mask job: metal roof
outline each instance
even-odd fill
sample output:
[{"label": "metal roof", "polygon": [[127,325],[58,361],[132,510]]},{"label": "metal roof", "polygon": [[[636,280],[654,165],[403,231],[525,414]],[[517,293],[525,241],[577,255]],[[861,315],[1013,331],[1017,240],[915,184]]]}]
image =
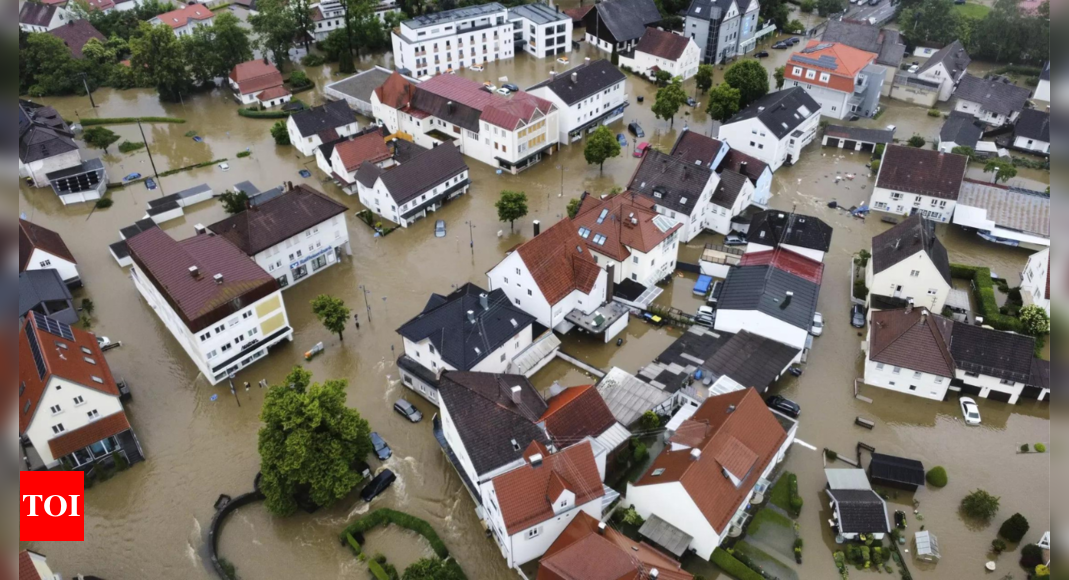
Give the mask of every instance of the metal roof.
[{"label": "metal roof", "polygon": [[829,488],[833,490],[868,490],[872,488],[867,475],[863,469],[826,468],[825,473]]},{"label": "metal roof", "polygon": [[407,27],[413,29],[419,29],[465,19],[488,15],[505,10],[505,7],[498,3],[495,2],[487,4],[465,7],[439,12],[428,14],[404,21],[402,24]]},{"label": "metal roof", "polygon": [[673,526],[653,513],[639,529],[639,534],[678,557],[682,556],[694,538]]},{"label": "metal roof", "polygon": [[633,375],[617,367],[613,367],[597,385],[597,389],[618,422],[626,426],[634,424],[646,411],[654,409],[669,399],[673,395],[642,381]]}]

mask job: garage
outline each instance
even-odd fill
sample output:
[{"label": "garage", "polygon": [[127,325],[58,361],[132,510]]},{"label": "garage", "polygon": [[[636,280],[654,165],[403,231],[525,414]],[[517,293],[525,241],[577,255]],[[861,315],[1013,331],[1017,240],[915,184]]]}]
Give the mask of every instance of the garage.
[{"label": "garage", "polygon": [[991,390],[987,399],[991,400],[1008,403],[1013,395],[1005,392]]},{"label": "garage", "polygon": [[1033,386],[1025,386],[1021,394],[1021,398],[1034,399],[1039,399],[1042,393],[1042,388]]},{"label": "garage", "polygon": [[960,387],[961,391],[961,394],[967,396],[979,396],[982,390],[980,387],[964,384]]},{"label": "garage", "polygon": [[826,146],[838,148],[840,143],[840,139],[832,137],[825,136],[824,141],[824,145]]},{"label": "garage", "polygon": [[870,143],[862,142],[860,150],[862,152],[868,152],[870,153],[874,151],[875,147],[875,143]]},{"label": "garage", "polygon": [[851,151],[855,151],[857,148],[857,141],[851,140],[844,140],[843,145],[843,149]]},{"label": "garage", "polygon": [[846,126],[828,125],[824,130],[822,145],[829,147],[841,148],[847,151],[873,152],[877,144],[886,144],[892,142],[895,131],[891,128],[885,129],[870,129]]}]

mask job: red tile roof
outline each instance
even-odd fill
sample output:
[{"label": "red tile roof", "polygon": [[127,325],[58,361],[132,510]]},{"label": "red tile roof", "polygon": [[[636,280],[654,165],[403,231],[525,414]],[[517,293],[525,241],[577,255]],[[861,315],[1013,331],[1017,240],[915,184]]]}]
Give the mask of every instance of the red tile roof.
[{"label": "red tile roof", "polygon": [[[772,461],[787,438],[787,433],[753,388],[708,398],[692,417],[693,421],[706,423],[709,427],[709,434],[703,443],[693,448],[701,450],[699,459],[693,459],[690,448],[678,451],[665,450],[656,458],[645,474],[633,485],[640,486],[679,482],[716,532],[723,532],[731,518],[763,472]],[[742,481],[738,487],[722,474],[725,468],[742,470],[747,462],[753,466],[745,473],[733,474]],[[750,462],[750,453],[756,458]],[[661,469],[659,476],[652,474]]]},{"label": "red tile roof", "polygon": [[80,428],[49,440],[48,444],[53,457],[58,459],[66,456],[78,450],[89,446],[108,437],[115,436],[132,429],[123,410],[110,415],[96,420]]},{"label": "red tile roof", "polygon": [[19,553],[18,560],[19,569],[18,574],[18,580],[42,580],[32,560],[29,552],[24,550]]},{"label": "red tile roof", "polygon": [[175,29],[183,27],[191,20],[201,21],[210,19],[215,15],[207,7],[197,4],[189,4],[176,10],[160,14],[156,17],[161,22]]},{"label": "red tile roof", "polygon": [[824,267],[823,263],[811,259],[791,251],[778,248],[773,250],[746,253],[739,262],[739,266],[753,266],[770,265],[780,270],[794,275],[819,285],[822,281],[822,276]]},{"label": "red tile roof", "polygon": [[570,220],[562,220],[539,235],[518,247],[517,251],[527,267],[546,300],[552,305],[559,302],[575,289],[585,293],[591,292],[602,270],[594,262],[589,252],[583,249],[583,242]]},{"label": "red tile roof", "polygon": [[20,218],[19,223],[19,273],[27,269],[29,260],[33,253],[34,249],[40,249],[51,254],[69,261],[73,263],[77,262],[59,234],[53,231]]},{"label": "red tile roof", "polygon": [[923,308],[916,308],[909,312],[903,309],[876,311],[872,313],[870,326],[871,340],[869,358],[877,362],[954,379],[956,366],[950,350],[951,335],[953,324],[952,320],[930,314]]},{"label": "red tile roof", "polygon": [[[798,81],[802,83],[816,85],[850,93],[854,92],[855,80],[861,70],[876,60],[877,54],[861,50],[839,43],[810,40],[802,51],[792,54],[785,69],[785,78]],[[823,56],[834,59],[835,67],[824,67],[813,64]],[[804,76],[807,69],[819,71],[816,78],[808,79]],[[820,82],[819,72],[830,73],[829,82]],[[802,68],[802,75],[795,75],[793,69],[796,66]]]},{"label": "red tile roof", "polygon": [[[630,258],[632,249],[644,253],[650,252],[681,227],[678,223],[669,226],[663,230],[654,223],[659,214],[653,210],[654,200],[642,196],[623,193],[602,199],[590,195],[584,199],[579,212],[572,220],[574,229],[578,232],[581,227],[591,231],[583,240],[590,250],[607,256],[621,262]],[[604,244],[595,243],[594,238],[597,233],[606,237]],[[607,210],[608,213],[602,218],[601,213]],[[666,219],[662,218],[661,222],[667,224]]]},{"label": "red tile roof", "polygon": [[337,151],[344,166],[347,171],[356,171],[364,162],[377,163],[390,158],[391,154],[385,143],[383,136],[378,132],[370,132],[351,140],[340,143],[335,146],[335,150]]},{"label": "red tile roof", "polygon": [[674,62],[679,59],[690,42],[690,38],[655,28],[647,27],[645,32],[637,44],[635,51],[645,53]]},{"label": "red tile roof", "polygon": [[442,74],[417,85],[416,90],[424,91],[461,104],[481,112],[480,120],[512,131],[522,122],[532,122],[540,114],[547,114],[555,107],[552,103],[523,91],[517,92],[508,97],[487,91],[479,82],[456,75]]},{"label": "red tile roof", "polygon": [[[19,335],[19,366],[20,394],[18,399],[19,427],[20,434],[25,432],[29,427],[48,383],[53,375],[88,388],[117,397],[119,393],[118,387],[96,339],[96,335],[71,326],[74,341],[70,341],[37,327],[37,317],[29,316]],[[43,378],[38,373],[27,332],[32,332],[40,349],[45,369]],[[101,382],[97,382],[93,377],[99,378]],[[86,356],[94,362],[87,361]],[[87,354],[82,348],[88,349]]]},{"label": "red tile roof", "polygon": [[380,102],[385,105],[395,109],[403,109],[412,101],[415,89],[415,85],[407,80],[395,70],[383,84],[374,90]]},{"label": "red tile roof", "polygon": [[253,94],[274,87],[281,87],[283,83],[282,75],[276,67],[264,59],[257,59],[244,62],[237,65],[232,69],[229,75],[229,79],[237,83],[241,94]]},{"label": "red tile roof", "polygon": [[602,434],[616,422],[612,413],[594,385],[588,385],[569,388],[547,401],[548,407],[541,419],[545,424],[546,430],[559,447],[567,446],[587,436],[596,437]]},{"label": "red tile roof", "polygon": [[608,524],[603,531],[599,530],[599,520],[581,511],[557,538],[540,560],[537,580],[650,580],[649,571],[658,570],[658,580],[692,580],[693,576],[682,569],[679,562],[646,543],[633,541]]},{"label": "red tile roof", "polygon": [[291,91],[283,86],[279,85],[277,86],[271,87],[263,91],[257,95],[257,99],[261,101],[267,101],[291,95]]},{"label": "red tile roof", "polygon": [[497,477],[492,480],[507,533],[512,535],[552,518],[554,514],[554,503],[565,489],[576,495],[572,509],[604,496],[604,489],[590,442],[582,442],[552,455],[544,456],[541,465],[534,466],[529,463],[530,456],[525,456],[526,465]]}]

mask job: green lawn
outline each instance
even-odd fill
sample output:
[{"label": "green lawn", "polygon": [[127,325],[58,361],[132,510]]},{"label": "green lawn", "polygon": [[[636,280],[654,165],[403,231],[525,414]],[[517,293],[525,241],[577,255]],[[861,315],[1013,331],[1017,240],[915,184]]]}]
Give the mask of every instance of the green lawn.
[{"label": "green lawn", "polygon": [[955,12],[963,16],[979,20],[984,18],[990,11],[990,7],[981,4],[973,3],[967,3],[965,4],[955,4],[953,8]]},{"label": "green lawn", "polygon": [[789,472],[784,471],[771,489],[769,497],[771,503],[788,513],[793,513],[790,504],[790,497],[788,481]]},{"label": "green lawn", "polygon": [[794,522],[787,517],[775,511],[768,509],[761,509],[753,518],[749,527],[749,533],[756,534],[766,525],[780,527],[789,530],[793,529]]}]

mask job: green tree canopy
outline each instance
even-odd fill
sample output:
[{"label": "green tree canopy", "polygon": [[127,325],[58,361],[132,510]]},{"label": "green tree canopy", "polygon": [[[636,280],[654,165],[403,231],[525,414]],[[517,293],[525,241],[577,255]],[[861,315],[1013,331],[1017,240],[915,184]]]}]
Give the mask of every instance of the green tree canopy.
[{"label": "green tree canopy", "polygon": [[1044,336],[1050,333],[1050,318],[1046,311],[1040,306],[1036,304],[1030,304],[1021,308],[1019,315],[1022,325],[1023,330],[1028,334],[1035,337],[1039,337]]},{"label": "green tree canopy", "polygon": [[713,65],[703,64],[698,66],[698,71],[696,75],[696,86],[704,95],[712,86],[714,73],[714,69]]},{"label": "green tree canopy", "polygon": [[311,301],[312,311],[317,318],[324,326],[330,332],[338,335],[339,340],[344,340],[343,335],[345,329],[348,323],[350,315],[350,308],[346,307],[343,300],[326,294],[321,294]]},{"label": "green tree canopy", "polygon": [[281,146],[290,145],[291,143],[286,122],[283,120],[279,120],[271,127],[270,132],[276,144]]},{"label": "green tree canopy", "polygon": [[741,95],[739,90],[725,82],[720,84],[709,93],[706,110],[712,119],[722,122],[725,122],[738,112],[740,107]]},{"label": "green tree canopy", "polygon": [[182,47],[171,28],[165,24],[154,26],[146,22],[141,25],[138,35],[130,40],[131,55],[131,67],[137,77],[141,79],[140,84],[156,87],[161,100],[168,102],[178,102],[183,93],[188,91],[191,81],[189,70]]},{"label": "green tree canopy", "polygon": [[672,76],[670,72],[662,70],[660,70],[655,73],[655,77],[654,82],[658,87],[664,87],[668,85],[672,80]]},{"label": "green tree canopy", "polygon": [[266,506],[273,514],[285,516],[293,513],[297,507],[297,496],[306,497],[316,505],[327,506],[346,496],[363,478],[355,465],[365,459],[372,449],[369,426],[357,410],[346,407],[346,380],[329,380],[322,384],[310,384],[310,375],[298,366],[280,385],[272,386],[266,395],[260,417],[263,424],[259,432],[258,445],[261,461],[261,489],[266,498]]},{"label": "green tree canopy", "polygon": [[92,126],[84,130],[83,134],[83,138],[88,146],[95,148],[102,149],[107,153],[108,147],[120,139],[121,137],[106,127],[100,126]]},{"label": "green tree canopy", "polygon": [[1016,167],[1012,163],[998,159],[992,159],[987,162],[983,170],[986,173],[995,172],[995,181],[1007,182],[1012,178],[1016,176],[1018,172]]},{"label": "green tree canopy", "polygon": [[273,60],[280,68],[290,61],[289,51],[294,45],[294,41],[298,33],[298,20],[287,0],[257,0],[257,13],[248,18],[265,51],[270,52]]},{"label": "green tree canopy", "polygon": [[574,219],[577,215],[580,209],[581,205],[581,200],[578,198],[573,198],[568,201],[567,207],[567,214],[569,218]]},{"label": "green tree canopy", "polygon": [[220,200],[226,213],[232,215],[246,210],[248,205],[248,196],[245,192],[241,191],[236,192],[228,190],[220,195]]},{"label": "green tree canopy", "polygon": [[674,127],[674,118],[678,111],[686,102],[688,97],[682,86],[681,78],[676,78],[672,79],[671,83],[658,90],[656,94],[655,102],[651,108],[657,118],[670,120],[670,125]]},{"label": "green tree canopy", "polygon": [[413,563],[404,571],[403,580],[465,580],[465,577],[457,566],[437,558],[423,558]]},{"label": "green tree canopy", "polygon": [[510,223],[510,231],[514,231],[514,222],[528,214],[528,202],[526,193],[507,190],[501,192],[499,200],[495,204],[500,221],[506,221]]},{"label": "green tree canopy", "polygon": [[845,0],[817,0],[817,11],[820,16],[825,17],[831,14],[842,12],[845,8]]},{"label": "green tree canopy", "polygon": [[608,127],[601,124],[587,140],[584,150],[584,157],[588,164],[599,164],[599,171],[603,173],[603,166],[605,161],[619,155],[621,151],[621,146],[616,138]]},{"label": "green tree canopy", "polygon": [[999,509],[1000,498],[992,495],[981,489],[977,489],[965,497],[961,503],[961,509],[964,514],[971,518],[987,521],[996,515]]},{"label": "green tree canopy", "polygon": [[760,3],[760,16],[763,21],[767,22],[771,22],[781,29],[785,27],[790,16],[791,10],[786,0],[765,0]]},{"label": "green tree canopy", "polygon": [[775,69],[773,74],[776,84],[776,89],[778,90],[782,89],[785,81],[785,66],[780,66]]},{"label": "green tree canopy", "polygon": [[744,108],[769,92],[768,72],[758,60],[741,60],[730,66],[725,73],[724,81],[739,91],[740,95],[740,109]]}]

